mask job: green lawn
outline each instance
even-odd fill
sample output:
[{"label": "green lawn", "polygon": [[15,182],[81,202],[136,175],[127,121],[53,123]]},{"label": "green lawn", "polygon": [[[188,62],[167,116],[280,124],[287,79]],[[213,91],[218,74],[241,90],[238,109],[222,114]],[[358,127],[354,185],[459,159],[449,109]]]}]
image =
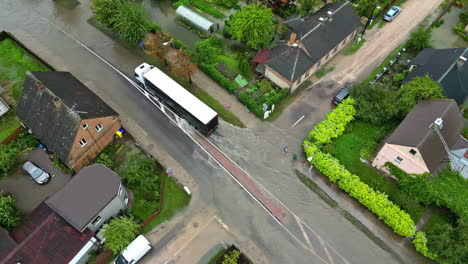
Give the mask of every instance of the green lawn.
[{"label": "green lawn", "polygon": [[331,144],[324,147],[324,151],[328,152],[335,156],[349,171],[357,175],[365,183],[376,190],[386,193],[391,201],[398,205],[404,210],[411,215],[412,218],[416,223],[425,211],[425,207],[421,205],[404,192],[395,184],[388,179],[379,174],[375,169],[368,166],[360,161],[360,150],[370,143],[382,140],[384,136],[394,129],[399,123],[394,121],[378,126],[368,123],[356,120],[349,124],[345,133],[339,137]]},{"label": "green lawn", "polygon": [[18,100],[20,96],[22,87],[25,77],[27,71],[48,71],[49,69],[30,55],[23,49],[15,43],[10,39],[6,39],[0,42],[0,80],[7,80],[13,83],[12,87],[13,91],[13,98]]},{"label": "green lawn", "polygon": [[22,125],[20,123],[17,118],[13,109],[11,109],[7,114],[0,118],[0,143],[18,128]]},{"label": "green lawn", "polygon": [[143,228],[142,232],[146,233],[150,231],[155,227],[173,216],[177,212],[186,206],[187,206],[190,200],[190,196],[186,193],[181,185],[177,184],[173,177],[166,177],[165,182],[164,193],[164,197],[162,207],[162,213],[157,216],[156,218]]}]

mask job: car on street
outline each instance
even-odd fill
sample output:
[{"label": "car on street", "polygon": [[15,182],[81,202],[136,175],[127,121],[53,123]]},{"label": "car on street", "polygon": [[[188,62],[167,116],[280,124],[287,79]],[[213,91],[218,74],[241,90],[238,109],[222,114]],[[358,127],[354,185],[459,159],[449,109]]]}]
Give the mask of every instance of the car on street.
[{"label": "car on street", "polygon": [[384,20],[390,22],[394,20],[398,15],[401,11],[401,8],[397,6],[392,6],[387,12],[384,16]]},{"label": "car on street", "polygon": [[152,249],[152,246],[148,239],[143,236],[144,235],[139,235],[135,240],[128,245],[125,249],[116,259],[114,263],[117,264],[132,264],[136,263]]},{"label": "car on street", "polygon": [[31,161],[27,161],[22,165],[23,170],[31,176],[33,180],[39,184],[43,184],[47,183],[50,179],[50,175]]},{"label": "car on street", "polygon": [[346,87],[344,88],[343,88],[337,93],[333,99],[333,104],[338,105],[349,96],[350,92],[350,87]]}]

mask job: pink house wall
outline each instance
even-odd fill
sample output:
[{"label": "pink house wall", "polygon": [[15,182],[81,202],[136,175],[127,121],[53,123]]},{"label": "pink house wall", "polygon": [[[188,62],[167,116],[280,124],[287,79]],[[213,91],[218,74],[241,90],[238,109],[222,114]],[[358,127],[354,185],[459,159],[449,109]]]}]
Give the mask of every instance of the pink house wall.
[{"label": "pink house wall", "polygon": [[[404,146],[389,144],[386,143],[379,152],[375,158],[372,163],[373,166],[378,168],[388,173],[390,172],[385,168],[385,162],[390,162],[408,173],[421,174],[429,171],[417,148],[415,148]],[[409,152],[412,149],[418,152],[414,155]],[[395,159],[399,156],[402,160],[398,163]]]}]

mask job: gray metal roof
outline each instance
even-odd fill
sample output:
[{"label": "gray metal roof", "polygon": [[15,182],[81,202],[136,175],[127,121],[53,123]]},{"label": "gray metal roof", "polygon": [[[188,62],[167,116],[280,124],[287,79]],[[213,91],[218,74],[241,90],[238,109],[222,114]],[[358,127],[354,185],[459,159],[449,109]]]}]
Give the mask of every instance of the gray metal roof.
[{"label": "gray metal roof", "polygon": [[76,229],[80,231],[86,227],[100,211],[104,209],[117,195],[121,180],[119,176],[111,170],[101,164],[95,164],[81,169],[67,184],[46,201],[46,204],[51,207],[54,211],[62,217]]},{"label": "gray metal roof", "polygon": [[418,148],[430,172],[433,172],[447,154],[445,149],[438,135],[430,126],[437,118],[442,118],[443,122],[443,126],[440,131],[449,148],[455,145],[464,126],[464,121],[455,101],[447,99],[439,99],[435,100],[428,100],[420,101],[405,118],[386,141],[386,143]]},{"label": "gray metal roof", "polygon": [[188,20],[189,20],[200,28],[206,31],[209,31],[211,27],[214,23],[199,14],[185,6],[181,5],[176,10],[176,14]]}]

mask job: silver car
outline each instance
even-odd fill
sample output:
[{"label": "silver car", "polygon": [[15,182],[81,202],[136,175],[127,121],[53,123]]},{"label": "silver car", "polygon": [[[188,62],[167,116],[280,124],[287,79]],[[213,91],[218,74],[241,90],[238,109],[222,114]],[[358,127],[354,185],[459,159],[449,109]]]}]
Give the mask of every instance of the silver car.
[{"label": "silver car", "polygon": [[36,165],[32,162],[30,161],[25,162],[22,167],[24,171],[28,173],[38,184],[44,184],[48,182],[50,178],[50,175],[42,169]]},{"label": "silver car", "polygon": [[384,20],[385,20],[389,22],[393,21],[396,17],[401,11],[401,8],[397,6],[392,6],[387,12],[384,16]]}]

